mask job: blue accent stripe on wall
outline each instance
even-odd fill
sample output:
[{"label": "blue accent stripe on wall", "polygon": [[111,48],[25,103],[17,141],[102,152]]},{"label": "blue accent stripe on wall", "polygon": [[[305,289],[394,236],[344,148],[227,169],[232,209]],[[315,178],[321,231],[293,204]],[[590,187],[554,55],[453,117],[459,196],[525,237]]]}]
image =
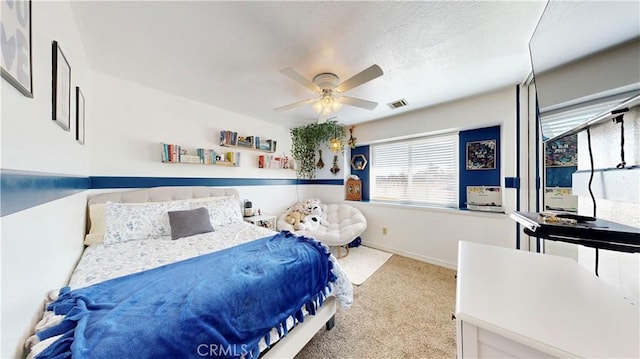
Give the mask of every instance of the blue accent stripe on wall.
[{"label": "blue accent stripe on wall", "polygon": [[296,180],[295,184],[314,185],[344,185],[344,180],[342,179],[338,179],[334,180],[330,179],[298,179],[300,180]]},{"label": "blue accent stripe on wall", "polygon": [[322,179],[309,179],[305,180],[291,179],[251,178],[215,178],[181,177],[127,177],[105,176],[91,176],[91,188],[96,189],[119,188],[145,188],[163,186],[221,186],[225,187],[234,186],[252,186],[309,184],[316,185],[344,185],[343,179],[336,180]]},{"label": "blue accent stripe on wall", "polygon": [[303,180],[295,179],[249,178],[202,178],[168,177],[134,177],[100,176],[86,177],[38,172],[0,169],[0,217],[7,215],[80,192],[89,189],[134,188],[144,188],[164,186],[224,186],[228,187],[239,186],[299,185],[344,185],[344,179],[307,179]]},{"label": "blue accent stripe on wall", "polygon": [[58,174],[14,170],[0,169],[0,216],[4,216],[35,206],[80,192],[90,187],[90,181],[88,177],[75,176]]}]

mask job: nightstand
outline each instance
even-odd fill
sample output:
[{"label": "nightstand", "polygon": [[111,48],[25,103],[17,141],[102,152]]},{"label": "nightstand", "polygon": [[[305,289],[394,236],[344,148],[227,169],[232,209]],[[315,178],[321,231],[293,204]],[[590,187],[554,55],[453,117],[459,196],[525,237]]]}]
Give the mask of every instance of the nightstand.
[{"label": "nightstand", "polygon": [[276,225],[276,216],[267,214],[260,215],[256,215],[248,217],[243,217],[244,221],[255,225],[261,227],[270,229],[275,231]]}]

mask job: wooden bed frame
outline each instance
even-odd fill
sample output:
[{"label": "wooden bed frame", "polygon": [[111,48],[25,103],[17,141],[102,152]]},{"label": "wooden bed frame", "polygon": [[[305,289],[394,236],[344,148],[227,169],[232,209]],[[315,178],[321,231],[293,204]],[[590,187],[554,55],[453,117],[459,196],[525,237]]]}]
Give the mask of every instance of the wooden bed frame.
[{"label": "wooden bed frame", "polygon": [[[90,226],[88,213],[90,204],[103,203],[108,201],[126,203],[156,202],[210,197],[233,196],[239,198],[238,190],[231,188],[196,186],[183,186],[175,187],[170,186],[115,192],[111,192],[89,195],[87,201],[87,230]],[[305,316],[304,321],[291,330],[287,336],[279,340],[267,350],[261,354],[261,358],[293,358],[311,339],[324,325],[329,330],[335,325],[336,299],[332,296],[327,299],[314,315]]]}]

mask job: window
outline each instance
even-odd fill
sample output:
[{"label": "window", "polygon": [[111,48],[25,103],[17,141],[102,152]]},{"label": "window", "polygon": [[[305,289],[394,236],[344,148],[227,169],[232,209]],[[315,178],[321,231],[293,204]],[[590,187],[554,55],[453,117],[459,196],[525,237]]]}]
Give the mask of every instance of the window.
[{"label": "window", "polygon": [[458,204],[458,136],[456,132],[444,135],[427,137],[372,145],[371,182],[371,199],[377,201],[407,203],[411,204],[428,205],[457,208]]}]

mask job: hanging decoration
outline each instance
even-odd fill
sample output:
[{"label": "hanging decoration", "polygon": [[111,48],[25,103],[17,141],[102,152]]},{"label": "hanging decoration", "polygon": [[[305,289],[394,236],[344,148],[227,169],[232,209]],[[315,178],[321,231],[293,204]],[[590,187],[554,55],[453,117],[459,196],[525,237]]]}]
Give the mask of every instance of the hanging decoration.
[{"label": "hanging decoration", "polygon": [[322,159],[322,150],[318,150],[319,154],[319,159],[317,163],[316,162],[316,166],[318,169],[322,169],[324,167],[324,163]]},{"label": "hanging decoration", "polygon": [[343,147],[342,142],[342,138],[344,135],[344,127],[341,128],[341,133],[339,137],[338,134],[338,127],[337,123],[338,122],[334,123],[334,137],[330,142],[329,146],[331,151],[335,153],[337,153],[341,152]]},{"label": "hanging decoration", "polygon": [[336,175],[340,170],[340,169],[338,166],[338,156],[336,155],[334,155],[333,162],[333,166],[330,170],[332,174]]},{"label": "hanging decoration", "polygon": [[357,138],[353,137],[353,131],[355,126],[351,126],[349,129],[350,135],[350,137],[348,141],[348,145],[353,149],[355,149],[356,145]]}]

